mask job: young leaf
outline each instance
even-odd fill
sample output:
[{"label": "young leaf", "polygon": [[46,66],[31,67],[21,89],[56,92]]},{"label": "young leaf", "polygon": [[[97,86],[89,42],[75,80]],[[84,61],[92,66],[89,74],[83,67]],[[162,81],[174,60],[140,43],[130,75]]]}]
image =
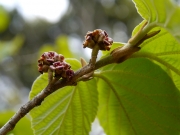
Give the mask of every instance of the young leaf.
[{"label": "young leaf", "polygon": [[176,5],[169,0],[133,0],[135,4],[139,14],[146,20],[151,24],[165,28],[167,30],[180,42],[180,29],[179,24],[180,26],[180,20],[178,16],[180,16],[180,7]]},{"label": "young leaf", "polygon": [[[64,87],[60,89],[53,93],[44,100],[40,106],[33,109],[30,113],[30,114],[32,118],[32,127],[34,131],[34,134],[39,135],[47,135],[51,134],[56,135],[64,135],[66,134],[71,135],[75,134],[82,135],[88,134],[91,128],[91,124],[94,120],[97,112],[98,98],[97,88],[95,79],[85,82],[80,82],[75,86],[70,86]],[[44,74],[39,77],[36,80],[33,85],[32,89],[30,93],[30,99],[31,99],[36,95],[45,87],[46,87],[48,80],[47,74]],[[67,59],[68,63],[72,64],[76,68],[71,67],[75,70],[81,65],[75,60],[71,59]]]},{"label": "young leaf", "polygon": [[99,104],[98,117],[107,135],[118,135],[122,134],[131,135],[178,135],[180,131],[180,94],[170,78],[160,67],[147,59],[143,58],[137,58],[128,60],[120,64],[109,65],[105,67],[96,75],[99,79],[98,82],[99,100]]}]

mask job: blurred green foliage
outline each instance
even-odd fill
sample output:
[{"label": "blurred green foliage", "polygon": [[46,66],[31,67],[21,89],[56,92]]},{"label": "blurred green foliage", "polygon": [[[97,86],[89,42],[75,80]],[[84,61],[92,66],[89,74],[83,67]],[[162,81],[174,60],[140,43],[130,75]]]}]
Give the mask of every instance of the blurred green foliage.
[{"label": "blurred green foliage", "polygon": [[67,58],[71,58],[75,57],[73,53],[71,51],[68,45],[68,37],[65,35],[61,35],[60,37],[59,35],[56,39],[54,44],[46,44],[41,47],[39,51],[38,57],[42,55],[44,52],[51,51],[56,51],[57,53],[65,55]]},{"label": "blurred green foliage", "polygon": [[[13,130],[7,134],[10,135],[10,134],[13,135],[33,135],[33,131],[32,131],[30,122],[29,118],[25,117],[21,119],[18,123],[14,129],[15,130]],[[4,112],[0,112],[0,127],[4,125],[15,113],[16,112],[10,111],[6,111]]]},{"label": "blurred green foliage", "polygon": [[[78,59],[81,57],[86,57],[85,52],[82,48],[82,43],[84,39],[85,34],[89,31],[99,28],[106,30],[112,38],[116,41],[121,41],[125,42],[131,34],[132,29],[139,23],[141,19],[138,15],[136,10],[131,0],[103,0],[99,1],[95,0],[88,1],[82,0],[69,0],[69,6],[66,12],[60,20],[56,23],[50,23],[44,20],[40,19],[35,20],[31,22],[24,20],[20,13],[15,9],[10,12],[1,7],[0,10],[0,18],[5,18],[0,20],[0,46],[1,50],[6,50],[0,57],[6,57],[10,56],[15,64],[15,73],[19,80],[26,87],[30,88],[34,79],[40,74],[37,71],[37,60],[44,51],[48,51],[53,50],[63,54],[66,58],[70,57],[74,57]],[[22,35],[22,39],[23,44],[19,45],[15,45],[13,40],[16,39],[17,35]],[[70,46],[70,38],[74,38],[80,42],[75,42]],[[72,52],[73,49],[79,50],[76,53]],[[16,47],[20,51],[13,51]],[[7,45],[10,41],[13,45]],[[20,36],[17,37],[20,39]],[[7,63],[9,62],[5,61]]]},{"label": "blurred green foliage", "polygon": [[85,36],[87,32],[95,29],[100,28],[107,31],[110,37],[112,37],[115,41],[119,41],[126,42],[129,37],[131,36],[131,32],[136,25],[142,20],[137,13],[135,8],[131,0],[99,0],[101,1],[93,0],[89,1],[83,0],[69,0],[69,6],[64,14],[59,21],[55,23],[51,23],[41,19],[37,19],[33,21],[29,22],[22,17],[17,9],[10,11],[6,10],[4,7],[0,6],[0,51],[1,49],[0,58],[0,93],[4,97],[0,96],[0,110],[11,108],[15,106],[15,104],[11,105],[7,93],[11,94],[13,90],[17,95],[15,99],[19,102],[12,102],[18,104],[25,99],[27,100],[27,94],[31,88],[32,84],[36,77],[41,74],[37,70],[37,61],[42,54],[47,51],[55,51],[65,56],[65,58],[75,58],[80,59],[80,57],[85,57],[83,58],[88,59],[87,50],[83,50],[82,44]]},{"label": "blurred green foliage", "polygon": [[8,27],[10,21],[10,17],[8,12],[1,6],[0,7],[0,33],[4,32]]},{"label": "blurred green foliage", "polygon": [[23,35],[19,35],[15,36],[12,40],[6,41],[0,41],[0,51],[1,49],[0,58],[0,63],[3,59],[4,58],[5,58],[9,56],[12,56],[17,54],[21,48],[24,42],[24,38]]}]

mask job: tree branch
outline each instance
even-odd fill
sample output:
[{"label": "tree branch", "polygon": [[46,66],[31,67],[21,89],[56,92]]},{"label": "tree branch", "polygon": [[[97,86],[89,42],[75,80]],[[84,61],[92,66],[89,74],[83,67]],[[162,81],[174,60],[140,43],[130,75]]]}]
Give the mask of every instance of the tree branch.
[{"label": "tree branch", "polygon": [[[65,79],[61,79],[57,81],[51,82],[47,85],[47,87],[43,90],[31,100],[29,101],[21,107],[20,108],[14,116],[0,129],[0,135],[4,135],[8,133],[9,131],[13,130],[15,126],[21,118],[22,118],[28,113],[35,107],[41,105],[44,99],[52,93],[61,88],[66,86],[75,85],[78,79],[79,78],[93,71],[109,64],[116,63],[120,63],[124,61],[129,58],[132,54],[140,50],[140,49],[138,46],[143,42],[142,39],[146,40],[148,38],[144,38],[146,35],[146,33],[141,34],[142,28],[140,32],[140,37],[139,41],[142,41],[137,44],[137,39],[139,35],[136,35],[136,38],[132,39],[131,38],[131,43],[128,42],[127,44],[122,47],[117,48],[112,51],[111,54],[100,60],[96,62],[94,66],[91,65],[91,63],[83,67],[77,71],[75,73],[72,79],[68,81]],[[135,45],[130,44],[135,41]]]},{"label": "tree branch", "polygon": [[[120,58],[126,60],[123,58],[132,54],[132,52],[137,52],[137,47],[130,47],[130,46],[127,48],[123,47],[114,51],[112,54],[102,59],[95,63],[95,65],[93,68],[91,65],[87,65],[78,70],[70,81],[66,81],[65,79],[58,80],[55,84],[50,83],[49,85],[36,96],[21,107],[20,108],[14,116],[0,129],[0,135],[4,135],[8,132],[14,129],[14,128],[18,121],[22,118],[35,107],[41,105],[42,101],[49,95],[59,89],[66,86],[73,85],[74,85],[77,79],[82,76],[93,71],[102,67],[109,64],[114,63],[119,63]],[[123,61],[122,59],[121,62]],[[114,55],[115,53],[115,57]]]}]

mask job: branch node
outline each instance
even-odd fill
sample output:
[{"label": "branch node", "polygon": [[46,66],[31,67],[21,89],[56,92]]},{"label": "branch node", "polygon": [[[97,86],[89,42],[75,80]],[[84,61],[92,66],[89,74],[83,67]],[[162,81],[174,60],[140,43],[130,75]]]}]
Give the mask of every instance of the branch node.
[{"label": "branch node", "polygon": [[8,128],[9,130],[13,130],[15,128],[15,124],[11,121],[12,119],[12,117],[8,123],[10,126]]},{"label": "branch node", "polygon": [[[92,79],[94,77],[92,77],[94,73],[94,71],[95,65],[93,65],[89,64],[90,68],[90,69],[93,71],[89,73],[82,76],[83,77],[78,78],[76,82],[83,81],[87,81]],[[87,63],[82,57],[81,59],[81,63],[82,67],[84,67],[88,64]],[[90,63],[91,63],[91,62],[90,61]]]},{"label": "branch node", "polygon": [[29,113],[28,112],[25,105],[23,105],[20,109],[20,113],[19,114],[21,118],[25,116],[25,114]]}]

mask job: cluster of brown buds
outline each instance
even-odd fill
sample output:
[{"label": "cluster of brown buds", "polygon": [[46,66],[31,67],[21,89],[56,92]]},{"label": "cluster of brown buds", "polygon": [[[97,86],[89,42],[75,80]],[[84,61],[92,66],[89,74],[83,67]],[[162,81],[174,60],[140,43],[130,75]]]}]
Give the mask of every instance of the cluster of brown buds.
[{"label": "cluster of brown buds", "polygon": [[84,43],[83,44],[83,48],[87,48],[86,47],[93,49],[96,44],[98,45],[100,50],[107,50],[109,51],[113,42],[112,38],[108,37],[108,33],[107,35],[106,31],[99,29],[97,29],[93,31],[90,31],[86,34]]},{"label": "cluster of brown buds", "polygon": [[74,71],[70,69],[72,67],[69,64],[64,61],[64,56],[53,51],[51,51],[43,53],[38,61],[38,71],[42,74],[48,72],[49,70],[55,73],[55,77],[60,77],[68,79],[68,80],[72,78],[74,74]]}]

